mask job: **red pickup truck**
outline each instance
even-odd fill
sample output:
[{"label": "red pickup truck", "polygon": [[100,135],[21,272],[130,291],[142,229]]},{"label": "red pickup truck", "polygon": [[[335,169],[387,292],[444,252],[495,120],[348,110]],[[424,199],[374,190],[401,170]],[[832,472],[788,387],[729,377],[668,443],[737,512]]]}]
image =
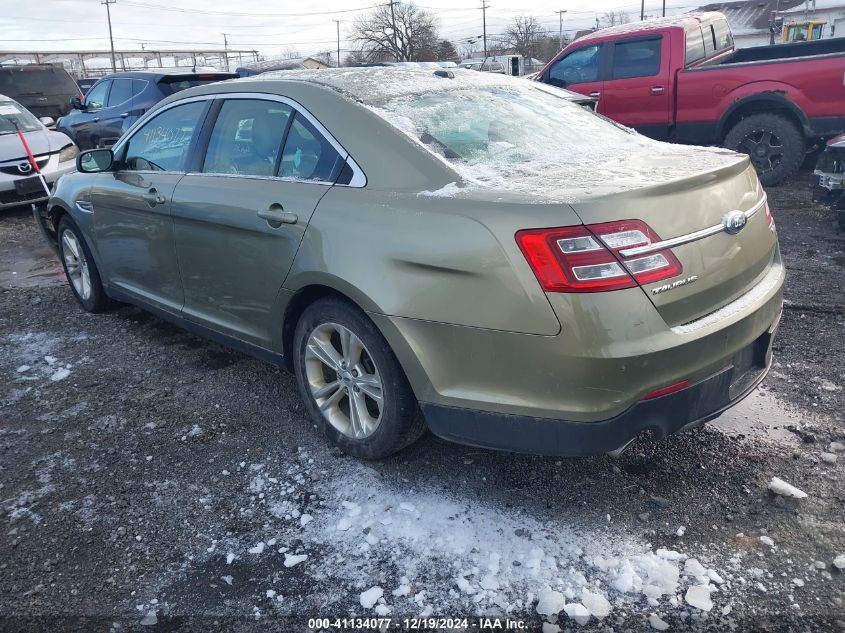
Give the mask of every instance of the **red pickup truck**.
[{"label": "red pickup truck", "polygon": [[750,155],[764,185],[777,184],[796,172],[809,148],[818,141],[845,132],[845,38],[735,49],[732,35],[724,14],[711,12],[656,19],[602,29],[573,41],[545,66],[535,79],[597,98],[597,111],[652,138],[694,144],[721,145]]}]

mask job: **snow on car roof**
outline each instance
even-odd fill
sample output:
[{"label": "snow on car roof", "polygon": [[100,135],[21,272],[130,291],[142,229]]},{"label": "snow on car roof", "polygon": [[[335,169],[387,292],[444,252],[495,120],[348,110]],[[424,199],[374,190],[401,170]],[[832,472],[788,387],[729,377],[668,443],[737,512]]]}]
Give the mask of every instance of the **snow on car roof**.
[{"label": "snow on car roof", "polygon": [[[496,73],[486,73],[458,68],[443,70],[396,67],[356,68],[307,70],[297,70],[263,73],[247,80],[271,80],[302,81],[328,87],[366,104],[375,104],[392,98],[416,94],[497,86],[506,87],[528,83],[525,79],[511,77]],[[452,73],[451,78],[445,73]]]}]

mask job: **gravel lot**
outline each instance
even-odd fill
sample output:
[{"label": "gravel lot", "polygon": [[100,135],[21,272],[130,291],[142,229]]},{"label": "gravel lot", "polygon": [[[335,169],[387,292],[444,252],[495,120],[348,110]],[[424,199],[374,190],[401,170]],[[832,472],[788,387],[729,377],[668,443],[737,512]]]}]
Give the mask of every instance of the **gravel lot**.
[{"label": "gravel lot", "polygon": [[[452,445],[430,436],[390,460],[361,463],[332,450],[304,417],[292,377],[275,368],[201,339],[128,306],[100,316],[85,314],[76,304],[27,212],[0,215],[0,450],[0,518],[0,630],[308,630],[308,617],[387,616],[397,625],[405,616],[509,616],[526,630],[654,630],[666,622],[672,630],[845,631],[845,575],[832,562],[845,553],[845,371],[845,257],[842,235],[832,231],[832,212],[810,202],[809,180],[803,178],[769,192],[788,269],[787,298],[772,372],[758,392],[712,425],[657,443],[641,439],[620,458],[557,459],[496,453]],[[775,495],[766,487],[776,476],[808,493],[802,500]],[[584,627],[576,606],[557,617],[539,615],[554,602],[585,605]]]}]

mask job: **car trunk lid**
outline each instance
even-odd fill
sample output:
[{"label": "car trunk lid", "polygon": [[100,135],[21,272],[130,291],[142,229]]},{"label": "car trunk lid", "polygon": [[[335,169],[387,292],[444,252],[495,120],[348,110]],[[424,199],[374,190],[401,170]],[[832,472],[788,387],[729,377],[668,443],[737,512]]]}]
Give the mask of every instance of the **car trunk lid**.
[{"label": "car trunk lid", "polygon": [[656,234],[663,247],[655,246],[654,238],[644,246],[619,250],[622,262],[669,249],[682,265],[682,272],[670,278],[640,285],[667,324],[673,327],[688,323],[715,311],[740,297],[764,277],[773,260],[777,240],[770,222],[764,193],[748,160],[741,160],[716,169],[670,182],[576,203],[572,205],[586,225],[632,219],[644,221]]}]

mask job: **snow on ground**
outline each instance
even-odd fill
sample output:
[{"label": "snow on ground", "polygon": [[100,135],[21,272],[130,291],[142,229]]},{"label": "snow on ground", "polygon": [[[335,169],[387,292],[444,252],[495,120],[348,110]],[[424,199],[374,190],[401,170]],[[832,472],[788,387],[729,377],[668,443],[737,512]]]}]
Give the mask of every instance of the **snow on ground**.
[{"label": "snow on ground", "polygon": [[59,337],[42,332],[28,332],[21,334],[12,334],[0,341],[0,348],[9,353],[17,364],[12,374],[10,381],[21,385],[18,389],[12,390],[6,401],[7,405],[13,403],[29,390],[33,384],[40,384],[45,381],[58,382],[65,380],[71,375],[74,365],[89,360],[85,358],[76,360],[67,358],[65,350],[68,343],[86,339],[85,335],[73,337]]},{"label": "snow on ground", "polygon": [[[712,569],[683,552],[655,547],[628,530],[603,521],[595,525],[586,524],[582,514],[563,514],[551,521],[537,519],[530,506],[502,507],[465,494],[412,484],[382,474],[355,460],[335,461],[332,471],[317,470],[308,454],[300,448],[297,461],[280,474],[265,464],[233,465],[232,475],[244,477],[257,517],[265,516],[265,533],[245,535],[235,542],[227,533],[218,536],[228,543],[223,551],[202,551],[199,558],[232,561],[234,556],[283,556],[285,567],[297,566],[303,581],[329,584],[327,610],[347,609],[350,614],[422,615],[452,613],[487,615],[541,615],[551,624],[567,621],[586,622],[633,613],[657,623],[671,611],[684,611],[692,618],[705,618],[715,604],[720,610],[738,595],[744,582],[733,571],[740,569],[741,554],[736,554],[722,569]],[[291,608],[280,593],[273,606],[280,611]],[[278,540],[279,548],[256,545],[271,537]],[[268,585],[260,593],[279,589]]]}]

